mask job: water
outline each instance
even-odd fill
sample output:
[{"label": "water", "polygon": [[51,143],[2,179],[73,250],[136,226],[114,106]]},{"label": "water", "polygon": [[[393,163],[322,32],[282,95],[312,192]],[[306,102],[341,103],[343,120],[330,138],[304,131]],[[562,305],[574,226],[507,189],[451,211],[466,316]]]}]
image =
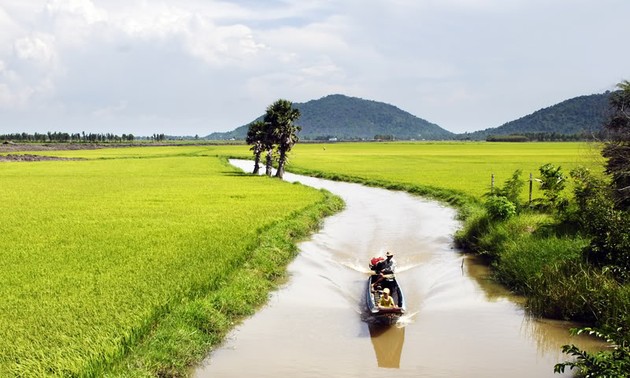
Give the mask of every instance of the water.
[{"label": "water", "polygon": [[[566,343],[589,344],[589,339],[571,339],[568,333],[569,323],[536,320],[528,317],[519,304],[520,300],[487,279],[487,269],[473,258],[462,255],[453,246],[453,235],[460,225],[452,208],[403,193],[288,174],[285,179],[328,190],[342,197],[347,204],[344,211],[326,219],[320,232],[298,246],[301,252],[288,268],[290,278],[286,285],[272,294],[268,305],[235,329],[220,348],[214,351],[194,373],[195,377],[403,377],[560,377],[552,372],[554,364],[566,360],[560,349]],[[387,250],[392,251],[398,264],[397,276],[407,299],[407,313],[396,325],[385,327],[370,323],[364,311],[363,295],[369,272],[367,265],[372,256],[383,255]],[[246,171],[252,171],[251,161],[230,161]]]}]

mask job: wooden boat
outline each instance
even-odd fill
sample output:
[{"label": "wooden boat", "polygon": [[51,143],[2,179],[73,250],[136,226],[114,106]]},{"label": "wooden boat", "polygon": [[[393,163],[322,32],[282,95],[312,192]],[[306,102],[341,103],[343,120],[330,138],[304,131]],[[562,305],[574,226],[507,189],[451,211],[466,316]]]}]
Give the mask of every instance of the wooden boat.
[{"label": "wooden boat", "polygon": [[[406,310],[406,304],[403,292],[399,284],[394,275],[392,275],[386,279],[380,281],[375,288],[372,287],[373,283],[378,279],[378,275],[372,274],[368,280],[366,290],[366,298],[367,308],[372,318],[373,319],[378,322],[385,322],[391,324],[396,322],[400,316],[404,314]],[[378,306],[378,303],[385,288],[388,288],[396,306],[391,308],[383,308]]]}]

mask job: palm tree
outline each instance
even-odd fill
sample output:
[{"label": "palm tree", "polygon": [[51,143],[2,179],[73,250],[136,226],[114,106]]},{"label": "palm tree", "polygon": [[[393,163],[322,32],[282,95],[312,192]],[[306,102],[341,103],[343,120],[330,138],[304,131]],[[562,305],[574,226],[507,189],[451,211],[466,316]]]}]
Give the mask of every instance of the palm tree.
[{"label": "palm tree", "polygon": [[630,210],[630,81],[624,80],[616,86],[620,89],[612,93],[610,99],[610,103],[612,110],[612,114],[605,127],[609,133],[609,140],[605,145],[601,154],[607,159],[606,166],[606,172],[612,179],[612,183],[620,209]]},{"label": "palm tree", "polygon": [[279,178],[283,178],[288,153],[299,139],[296,133],[302,129],[293,123],[301,116],[299,110],[293,108],[291,102],[283,99],[279,99],[267,108],[264,118],[264,122],[268,124],[270,128],[273,141],[277,144],[278,154],[278,168],[275,176]]},{"label": "palm tree", "polygon": [[255,159],[254,169],[252,173],[257,175],[259,172],[259,166],[261,155],[264,149],[265,123],[261,121],[255,121],[249,125],[249,126],[246,138],[246,143],[253,146],[249,149],[253,152]]}]

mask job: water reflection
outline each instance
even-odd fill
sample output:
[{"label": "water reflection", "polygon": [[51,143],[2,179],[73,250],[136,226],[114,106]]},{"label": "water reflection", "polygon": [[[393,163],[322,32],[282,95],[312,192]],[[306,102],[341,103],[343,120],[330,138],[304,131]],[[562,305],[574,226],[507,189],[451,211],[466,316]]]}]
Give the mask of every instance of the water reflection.
[{"label": "water reflection", "polygon": [[604,349],[606,345],[603,341],[585,334],[573,336],[570,335],[569,329],[577,327],[580,325],[573,322],[540,318],[533,318],[525,315],[521,330],[521,334],[528,339],[534,340],[536,344],[539,356],[547,355],[554,356],[558,361],[568,359],[567,355],[562,352],[562,346],[566,344],[578,344],[580,348],[590,352],[595,352]]},{"label": "water reflection", "polygon": [[404,341],[405,331],[405,327],[389,326],[375,323],[373,324],[368,324],[370,334],[377,360],[378,366],[382,368],[400,368],[400,362]]},{"label": "water reflection", "polygon": [[482,261],[480,257],[473,255],[464,255],[464,259],[462,263],[462,267],[465,273],[475,281],[483,291],[488,301],[494,302],[506,299],[523,306],[525,301],[523,297],[516,295],[508,290],[492,278],[492,274],[488,265]]},{"label": "water reflection", "polygon": [[521,336],[534,342],[539,356],[553,357],[559,361],[567,358],[562,352],[562,346],[569,343],[579,344],[581,348],[592,352],[601,350],[604,346],[601,340],[585,335],[571,336],[569,329],[581,326],[574,322],[534,317],[528,314],[525,307],[526,299],[509,291],[492,279],[490,269],[480,258],[472,255],[465,255],[465,272],[469,277],[473,278],[482,290],[489,302],[508,301],[515,304],[515,311],[523,313],[523,319],[520,329]]}]

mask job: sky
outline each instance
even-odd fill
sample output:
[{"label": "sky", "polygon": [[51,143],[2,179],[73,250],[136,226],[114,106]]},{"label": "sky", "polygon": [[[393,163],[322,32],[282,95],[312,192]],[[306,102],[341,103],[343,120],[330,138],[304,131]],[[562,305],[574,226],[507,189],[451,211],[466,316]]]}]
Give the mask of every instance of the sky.
[{"label": "sky", "polygon": [[335,93],[388,103],[456,134],[494,127],[573,97],[614,90],[617,83],[630,78],[630,50],[627,45],[630,0],[617,0],[246,0],[224,1],[205,0],[0,0],[0,133],[57,131],[148,135],[156,134],[202,136],[215,132],[230,131],[263,115],[267,106],[280,98],[302,103]]}]

